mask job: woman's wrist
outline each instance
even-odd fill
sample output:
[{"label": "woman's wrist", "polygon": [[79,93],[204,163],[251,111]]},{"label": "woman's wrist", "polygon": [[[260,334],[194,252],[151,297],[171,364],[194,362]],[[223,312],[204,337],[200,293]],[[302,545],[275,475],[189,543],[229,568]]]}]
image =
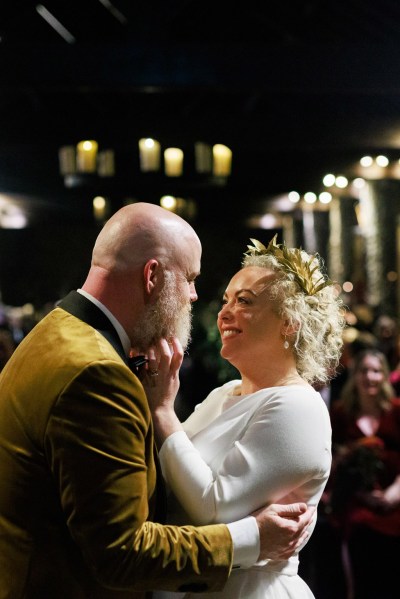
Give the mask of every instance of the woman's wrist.
[{"label": "woman's wrist", "polygon": [[158,447],[161,447],[162,443],[173,433],[182,430],[182,426],[174,410],[169,407],[163,406],[159,406],[152,411],[152,418]]}]

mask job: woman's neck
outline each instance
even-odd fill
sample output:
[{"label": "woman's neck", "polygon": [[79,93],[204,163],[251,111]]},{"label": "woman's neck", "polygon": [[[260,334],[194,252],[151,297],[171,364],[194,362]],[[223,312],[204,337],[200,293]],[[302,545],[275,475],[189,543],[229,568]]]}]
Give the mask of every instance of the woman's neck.
[{"label": "woman's neck", "polygon": [[279,372],[271,370],[269,371],[259,372],[252,374],[241,373],[242,381],[241,390],[241,394],[244,395],[256,392],[264,388],[284,386],[297,385],[307,386],[308,384],[299,374],[296,369],[291,368],[290,370]]}]

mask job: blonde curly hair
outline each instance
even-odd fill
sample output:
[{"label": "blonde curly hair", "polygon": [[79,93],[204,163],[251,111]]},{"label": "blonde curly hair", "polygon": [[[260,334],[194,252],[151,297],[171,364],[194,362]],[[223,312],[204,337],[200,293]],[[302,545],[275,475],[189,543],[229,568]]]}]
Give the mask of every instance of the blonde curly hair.
[{"label": "blonde curly hair", "polygon": [[[296,366],[300,375],[311,384],[319,382],[323,383],[328,381],[332,378],[339,363],[343,342],[343,330],[345,326],[344,305],[333,285],[328,284],[310,296],[301,288],[294,275],[283,266],[272,253],[259,255],[245,255],[242,262],[242,268],[256,266],[270,269],[275,272],[276,276],[269,285],[269,297],[273,303],[278,316],[288,321],[289,326],[295,331],[289,339],[296,361]],[[293,250],[307,263],[312,265],[312,280],[316,283],[327,278],[323,273],[323,261],[317,254],[313,256],[302,250]],[[289,254],[291,249],[287,248]]]}]

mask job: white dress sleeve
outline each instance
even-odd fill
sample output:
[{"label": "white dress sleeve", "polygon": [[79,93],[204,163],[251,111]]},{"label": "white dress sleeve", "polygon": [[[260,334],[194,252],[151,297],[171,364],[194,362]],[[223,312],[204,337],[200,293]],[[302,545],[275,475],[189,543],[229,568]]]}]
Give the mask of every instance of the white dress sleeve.
[{"label": "white dress sleeve", "polygon": [[289,503],[295,501],[305,501],[311,505],[317,504],[327,480],[331,462],[329,416],[325,405],[319,394],[310,388],[298,386],[267,389],[239,400],[235,405],[222,412],[200,432],[199,436],[203,438],[198,447],[207,447],[207,461],[184,432],[175,432],[165,441],[159,454],[163,473],[168,485],[194,524],[205,524],[215,522],[231,522],[246,516],[258,508],[274,502]]}]

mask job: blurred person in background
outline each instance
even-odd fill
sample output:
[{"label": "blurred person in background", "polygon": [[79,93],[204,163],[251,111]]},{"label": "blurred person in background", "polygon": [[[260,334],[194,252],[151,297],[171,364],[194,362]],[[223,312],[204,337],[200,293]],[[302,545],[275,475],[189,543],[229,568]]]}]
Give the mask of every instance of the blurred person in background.
[{"label": "blurred person in background", "polygon": [[13,353],[16,347],[16,344],[14,340],[12,332],[6,328],[0,328],[0,372],[1,372]]},{"label": "blurred person in background", "polygon": [[385,356],[388,363],[389,370],[391,371],[395,369],[400,360],[399,345],[399,328],[398,321],[393,317],[386,314],[381,314],[376,319],[371,330],[377,341],[377,347]]},{"label": "blurred person in background", "polygon": [[330,490],[330,504],[333,522],[342,537],[343,562],[348,584],[348,599],[396,599],[399,595],[397,567],[400,551],[400,403],[389,381],[389,367],[385,355],[377,349],[365,349],[354,356],[351,370],[341,395],[341,399],[333,404],[331,411],[333,454],[333,468],[328,486]]}]

